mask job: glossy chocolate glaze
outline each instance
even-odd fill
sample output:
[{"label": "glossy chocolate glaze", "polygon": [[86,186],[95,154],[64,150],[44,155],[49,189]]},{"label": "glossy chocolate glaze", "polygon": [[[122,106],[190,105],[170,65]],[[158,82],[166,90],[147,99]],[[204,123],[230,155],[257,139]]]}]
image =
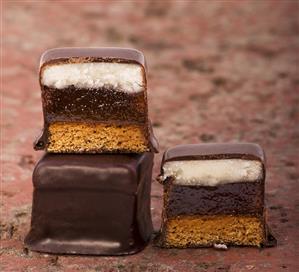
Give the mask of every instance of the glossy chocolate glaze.
[{"label": "glossy chocolate glaze", "polygon": [[128,48],[106,47],[95,48],[69,47],[64,48],[56,48],[48,50],[41,56],[40,63],[41,68],[44,64],[59,63],[63,62],[68,63],[76,62],[79,58],[81,63],[82,59],[86,62],[91,62],[102,61],[104,60],[108,62],[137,63],[146,68],[146,61],[143,54],[139,51],[135,49]]},{"label": "glossy chocolate glaze", "polygon": [[264,163],[265,159],[264,153],[262,149],[259,145],[252,143],[210,143],[208,144],[199,144],[179,145],[168,149],[164,154],[162,162],[162,166],[167,161],[192,160],[217,159],[231,159],[235,158],[242,159],[254,160],[258,160]]},{"label": "glossy chocolate glaze", "polygon": [[[44,121],[44,127],[41,136],[34,142],[34,150],[41,150],[46,149],[49,142],[48,138],[49,134],[48,128],[50,123],[56,121],[62,121],[91,122],[95,123],[98,122],[117,125],[126,124],[141,124],[144,128],[144,133],[148,141],[149,149],[154,152],[158,152],[158,145],[151,126],[148,116],[146,74],[146,62],[143,54],[135,49],[119,48],[57,48],[46,51],[42,56],[40,62],[40,83],[42,94],[42,98]],[[112,90],[108,88],[90,89],[78,89],[73,86],[59,90],[45,86],[41,82],[41,75],[45,66],[69,63],[85,63],[87,62],[105,62],[130,63],[140,65],[143,69],[143,79],[144,91],[139,93],[129,94],[116,89]],[[97,151],[101,154],[101,149]]]},{"label": "glossy chocolate glaze", "polygon": [[153,159],[153,153],[143,153],[145,154],[111,155],[106,154],[96,155],[88,155],[46,154],[38,163],[33,174],[33,183],[34,187],[33,200],[31,229],[25,240],[26,245],[30,250],[53,253],[108,255],[115,255],[132,254],[139,251],[145,247],[149,241],[152,233],[152,225],[150,209],[150,194]]},{"label": "glossy chocolate glaze", "polygon": [[183,215],[215,215],[219,214],[223,215],[236,214],[263,214],[264,202],[264,191],[262,182],[251,182],[243,183],[245,182],[226,184],[214,187],[208,186],[189,186],[173,185],[171,182],[164,186],[164,194],[166,195],[165,204],[165,213],[167,218]]}]

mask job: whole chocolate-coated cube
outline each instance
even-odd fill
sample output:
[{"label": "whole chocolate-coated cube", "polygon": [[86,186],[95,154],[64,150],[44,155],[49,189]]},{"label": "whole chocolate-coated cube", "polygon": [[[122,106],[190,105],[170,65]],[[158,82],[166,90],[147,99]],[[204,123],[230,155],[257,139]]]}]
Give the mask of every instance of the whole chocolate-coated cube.
[{"label": "whole chocolate-coated cube", "polygon": [[41,252],[77,254],[113,255],[132,254],[139,251],[145,247],[150,239],[152,232],[152,224],[150,210],[150,195],[153,158],[153,153],[145,153],[141,154],[108,154],[94,155],[46,154],[38,163],[33,174],[33,183],[34,187],[33,200],[31,229],[25,240],[25,244],[32,250]]}]

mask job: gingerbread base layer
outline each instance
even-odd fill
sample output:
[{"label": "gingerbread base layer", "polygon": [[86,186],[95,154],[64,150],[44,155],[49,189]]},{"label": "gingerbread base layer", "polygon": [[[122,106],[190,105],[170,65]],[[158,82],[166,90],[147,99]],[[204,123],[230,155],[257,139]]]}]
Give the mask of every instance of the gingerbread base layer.
[{"label": "gingerbread base layer", "polygon": [[165,226],[159,238],[158,245],[164,247],[175,247],[179,248],[194,247],[200,247],[211,246],[215,244],[237,245],[248,246],[261,246],[265,239],[264,240],[265,235],[263,221],[260,217],[250,216],[243,216],[218,215],[214,216],[180,216],[169,219],[165,222]]},{"label": "gingerbread base layer", "polygon": [[144,128],[137,125],[120,125],[102,124],[96,123],[92,124],[84,123],[78,123],[58,122],[50,124],[49,129],[49,142],[47,148],[48,152],[58,153],[81,152],[120,152],[127,152],[140,153],[149,151],[148,143],[144,134]]}]

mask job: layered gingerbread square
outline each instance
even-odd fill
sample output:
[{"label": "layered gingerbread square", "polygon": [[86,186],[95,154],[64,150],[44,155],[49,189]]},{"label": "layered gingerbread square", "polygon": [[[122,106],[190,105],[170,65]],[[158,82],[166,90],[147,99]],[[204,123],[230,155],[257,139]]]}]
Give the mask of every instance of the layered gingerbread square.
[{"label": "layered gingerbread square", "polygon": [[265,154],[259,145],[248,143],[240,143],[238,144],[198,144],[177,146],[166,151],[163,158],[159,180],[164,185],[164,201],[161,230],[157,238],[157,245],[164,247],[176,247],[180,248],[210,246],[222,244],[227,245],[260,246],[268,244],[268,234],[265,219],[264,194],[265,188]]},{"label": "layered gingerbread square", "polygon": [[118,48],[57,48],[45,52],[41,58],[39,79],[41,88],[44,119],[44,128],[42,136],[35,142],[35,149],[44,149],[49,152],[58,153],[105,153],[109,152],[136,153],[156,151],[157,147],[156,141],[153,135],[148,115],[146,69],[145,59],[142,53],[134,49]]},{"label": "layered gingerbread square", "polygon": [[25,244],[29,249],[42,252],[74,254],[112,255],[132,254],[144,248],[150,240],[152,232],[152,225],[150,207],[150,195],[153,158],[153,153],[133,154],[54,154],[46,153],[37,165],[33,174],[33,183],[34,187],[32,213],[31,229],[25,240]]}]

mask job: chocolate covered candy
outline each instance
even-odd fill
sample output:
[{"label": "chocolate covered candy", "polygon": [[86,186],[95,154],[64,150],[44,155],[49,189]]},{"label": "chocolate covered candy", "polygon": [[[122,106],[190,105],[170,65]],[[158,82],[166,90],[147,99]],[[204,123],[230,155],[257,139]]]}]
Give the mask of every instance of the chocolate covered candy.
[{"label": "chocolate covered candy", "polygon": [[166,151],[163,158],[159,180],[164,186],[164,196],[163,217],[161,230],[157,238],[157,245],[164,247],[192,247],[211,246],[221,244],[255,246],[270,245],[269,236],[265,221],[264,193],[265,181],[265,160],[263,151],[259,145],[247,143],[239,144],[201,144],[177,146]]},{"label": "chocolate covered candy", "polygon": [[153,153],[133,154],[99,154],[95,155],[83,154],[51,154],[47,153],[39,162],[34,170],[33,179],[34,188],[31,229],[25,240],[26,246],[30,249],[36,251],[54,253],[81,254],[112,255],[132,254],[139,251],[145,247],[149,241],[152,233],[152,225],[150,209],[150,195],[153,160]]},{"label": "chocolate covered candy", "polygon": [[157,144],[152,132],[151,125],[148,117],[146,71],[145,59],[142,53],[134,49],[114,48],[58,48],[47,51],[42,55],[40,63],[40,84],[42,92],[42,99],[44,118],[44,130],[42,136],[35,142],[35,149],[45,149],[49,152],[60,153],[70,153],[133,152],[138,153],[157,150]]}]

